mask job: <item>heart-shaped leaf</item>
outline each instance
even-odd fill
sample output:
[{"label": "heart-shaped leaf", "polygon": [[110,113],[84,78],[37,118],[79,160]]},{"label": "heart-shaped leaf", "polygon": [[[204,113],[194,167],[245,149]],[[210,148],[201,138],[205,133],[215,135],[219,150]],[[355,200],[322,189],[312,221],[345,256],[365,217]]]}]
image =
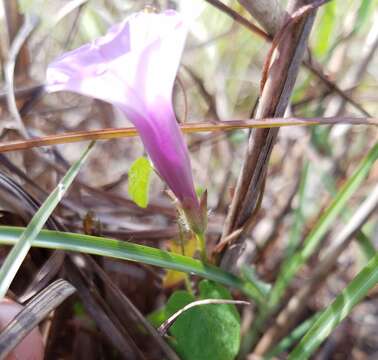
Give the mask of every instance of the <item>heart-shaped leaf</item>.
[{"label": "heart-shaped leaf", "polygon": [[[180,357],[184,360],[196,360],[200,359],[213,360],[231,360],[235,358],[239,350],[240,342],[240,317],[234,304],[208,304],[194,307],[184,312],[175,322],[170,329],[170,333],[173,337],[172,343]],[[220,285],[207,280],[202,280],[199,285],[200,293],[200,299],[231,299],[231,295],[227,289]],[[194,296],[185,291],[177,291],[169,298],[166,308],[167,317],[171,316],[186,305],[196,300]]]}]

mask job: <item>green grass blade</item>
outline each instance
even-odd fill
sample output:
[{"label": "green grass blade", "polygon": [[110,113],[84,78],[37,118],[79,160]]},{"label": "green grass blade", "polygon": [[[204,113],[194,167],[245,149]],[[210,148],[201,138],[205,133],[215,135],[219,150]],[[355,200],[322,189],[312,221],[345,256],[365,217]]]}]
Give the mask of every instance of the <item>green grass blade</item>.
[{"label": "green grass blade", "polygon": [[365,233],[361,231],[357,231],[356,238],[361,250],[367,260],[369,260],[374,257],[377,251],[374,246],[371,240],[367,237]]},{"label": "green grass blade", "polygon": [[357,275],[334,301],[330,306],[328,306],[315,323],[309,330],[298,345],[289,355],[288,360],[294,360],[308,359],[320,345],[330,334],[333,330],[345,317],[349,315],[355,305],[366,295],[368,291],[378,283],[378,252],[361,272]]},{"label": "green grass blade", "polygon": [[[361,229],[357,231],[355,236],[358,244],[367,261],[371,259],[375,255],[376,251],[374,246],[371,241]],[[332,196],[336,196],[337,190],[335,180],[331,177],[327,176],[322,176],[322,180],[327,190]],[[345,208],[341,215],[342,220],[346,223],[349,221],[352,214],[352,212],[349,208]]]},{"label": "green grass blade", "polygon": [[[150,247],[107,238],[97,237],[86,235],[44,230],[42,230],[33,241],[32,245],[38,247],[80,252],[138,262],[197,275],[217,282],[238,289],[257,302],[262,303],[266,301],[263,295],[257,286],[252,283],[243,280],[214,266],[206,265],[199,261],[192,258]],[[24,229],[15,227],[0,226],[0,244],[15,244],[18,238],[22,233]]]},{"label": "green grass blade", "polygon": [[273,308],[278,304],[287,286],[299,269],[313,253],[326,233],[327,233],[335,220],[345,208],[347,202],[359,187],[368,174],[373,165],[378,158],[378,142],[370,151],[366,157],[362,161],[352,176],[348,180],[337,194],[331,204],[324,212],[315,226],[305,240],[303,248],[295,253],[285,267],[284,271],[280,272],[277,280],[270,294],[269,306]]},{"label": "green grass blade", "polygon": [[333,39],[332,38],[333,30],[335,26],[337,18],[335,15],[336,11],[336,2],[333,1],[323,6],[321,11],[322,13],[319,25],[317,28],[316,43],[314,47],[314,51],[317,57],[321,57],[328,53],[327,52]]},{"label": "green grass blade", "polygon": [[270,351],[264,356],[264,360],[270,360],[289,348],[301,338],[311,327],[319,317],[321,313],[317,313],[304,321],[292,331],[289,335],[284,338]]},{"label": "green grass blade", "polygon": [[358,32],[363,25],[368,22],[369,18],[373,13],[373,11],[371,11],[372,6],[374,6],[373,1],[369,0],[362,0],[360,4],[359,8],[357,12],[357,19],[353,32]]},{"label": "green grass blade", "polygon": [[308,176],[309,168],[309,164],[307,161],[304,166],[302,171],[301,178],[299,186],[299,202],[298,206],[295,210],[294,215],[294,222],[291,230],[285,255],[285,259],[289,259],[298,247],[300,243],[302,231],[304,227],[304,211],[306,204],[306,198],[305,193]]},{"label": "green grass blade", "polygon": [[78,173],[81,167],[89,155],[90,150],[93,146],[94,143],[92,142],[77,162],[74,163],[57,186],[46,199],[40,208],[35,214],[28,225],[23,232],[18,234],[19,240],[15,239],[13,247],[6,258],[0,270],[0,299],[4,297],[19,268],[32,245],[32,243],[39,233],[51,214],[62,198]]}]

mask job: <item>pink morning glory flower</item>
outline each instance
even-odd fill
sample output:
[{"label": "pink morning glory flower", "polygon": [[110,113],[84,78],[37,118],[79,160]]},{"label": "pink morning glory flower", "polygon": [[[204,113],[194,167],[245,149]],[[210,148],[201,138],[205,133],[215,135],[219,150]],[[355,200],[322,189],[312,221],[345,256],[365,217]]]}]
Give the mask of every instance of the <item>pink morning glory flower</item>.
[{"label": "pink morning glory flower", "polygon": [[159,14],[142,12],[134,14],[121,23],[112,27],[105,36],[97,39],[93,42],[63,55],[48,66],[46,91],[70,91],[106,101],[118,107],[135,126],[156,169],[180,201],[186,213],[194,216],[200,206],[195,193],[188,151],[174,113],[172,102],[172,91],[187,33],[187,27],[177,12],[169,10]]}]

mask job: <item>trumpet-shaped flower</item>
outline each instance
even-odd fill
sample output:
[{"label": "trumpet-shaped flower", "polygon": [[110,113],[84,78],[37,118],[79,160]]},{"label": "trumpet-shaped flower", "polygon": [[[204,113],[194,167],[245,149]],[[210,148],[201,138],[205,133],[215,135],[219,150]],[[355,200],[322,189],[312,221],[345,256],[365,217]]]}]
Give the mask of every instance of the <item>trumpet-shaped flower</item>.
[{"label": "trumpet-shaped flower", "polygon": [[187,33],[187,27],[178,13],[170,10],[159,14],[142,12],[133,15],[121,23],[112,27],[107,34],[91,43],[63,55],[48,66],[46,91],[71,91],[106,101],[118,107],[135,126],[156,169],[188,212],[193,214],[200,208],[194,188],[188,151],[177,123],[172,104],[172,91]]}]

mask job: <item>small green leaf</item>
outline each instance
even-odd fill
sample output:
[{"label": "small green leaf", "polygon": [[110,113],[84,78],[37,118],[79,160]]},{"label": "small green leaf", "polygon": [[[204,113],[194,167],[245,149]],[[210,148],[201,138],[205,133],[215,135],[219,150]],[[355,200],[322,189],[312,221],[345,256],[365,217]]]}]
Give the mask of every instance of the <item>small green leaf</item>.
[{"label": "small green leaf", "polygon": [[[240,317],[234,304],[208,304],[191,308],[182,314],[171,327],[170,332],[174,339],[172,344],[175,348],[177,352],[183,360],[195,360],[199,359],[214,360],[231,360],[235,358],[239,350],[240,342]],[[199,285],[200,293],[200,299],[232,299],[229,291],[222,286],[216,283],[206,280],[202,280]],[[171,316],[186,305],[196,300],[194,296],[185,291],[176,291],[169,299],[166,307],[167,317]]]},{"label": "small green leaf", "polygon": [[148,159],[144,157],[139,157],[131,166],[129,172],[128,193],[131,198],[136,204],[142,208],[145,208],[148,204],[148,196],[150,180],[150,176],[152,171],[152,167]]},{"label": "small green leaf", "polygon": [[200,186],[197,186],[195,190],[196,194],[199,198],[201,197],[205,190],[206,189]]}]

